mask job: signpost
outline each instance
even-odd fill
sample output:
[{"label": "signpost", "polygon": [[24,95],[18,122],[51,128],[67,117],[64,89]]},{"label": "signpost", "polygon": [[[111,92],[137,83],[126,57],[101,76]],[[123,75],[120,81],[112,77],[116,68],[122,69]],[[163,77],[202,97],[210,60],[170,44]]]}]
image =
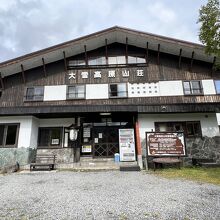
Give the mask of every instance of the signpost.
[{"label": "signpost", "polygon": [[146,135],[147,152],[148,156],[185,156],[186,154],[185,144],[184,133],[182,132],[147,132]]},{"label": "signpost", "polygon": [[120,157],[120,161],[134,161],[136,160],[135,151],[135,144],[134,133],[134,129],[119,129],[119,143]]}]

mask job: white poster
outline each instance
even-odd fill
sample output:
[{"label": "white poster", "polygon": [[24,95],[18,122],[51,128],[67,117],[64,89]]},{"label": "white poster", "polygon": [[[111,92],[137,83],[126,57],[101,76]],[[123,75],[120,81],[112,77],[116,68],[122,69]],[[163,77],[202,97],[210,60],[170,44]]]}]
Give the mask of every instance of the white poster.
[{"label": "white poster", "polygon": [[134,161],[136,160],[135,147],[134,130],[135,129],[119,129],[119,143],[120,157],[120,161]]}]

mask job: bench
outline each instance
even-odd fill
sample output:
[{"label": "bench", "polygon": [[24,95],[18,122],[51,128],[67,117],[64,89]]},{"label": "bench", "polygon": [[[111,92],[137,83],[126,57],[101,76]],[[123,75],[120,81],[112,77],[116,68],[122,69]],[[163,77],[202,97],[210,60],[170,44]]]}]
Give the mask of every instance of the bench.
[{"label": "bench", "polygon": [[157,164],[174,164],[178,165],[179,170],[180,169],[180,165],[182,161],[178,158],[166,157],[162,157],[160,158],[154,158],[153,161],[154,167],[154,171],[156,170]]},{"label": "bench", "polygon": [[36,156],[35,161],[31,163],[30,164],[30,171],[37,170],[39,170],[39,166],[41,169],[42,171],[42,168],[47,168],[47,170],[54,170],[55,167],[56,155],[51,155],[47,154],[43,155],[39,154],[37,155]]}]

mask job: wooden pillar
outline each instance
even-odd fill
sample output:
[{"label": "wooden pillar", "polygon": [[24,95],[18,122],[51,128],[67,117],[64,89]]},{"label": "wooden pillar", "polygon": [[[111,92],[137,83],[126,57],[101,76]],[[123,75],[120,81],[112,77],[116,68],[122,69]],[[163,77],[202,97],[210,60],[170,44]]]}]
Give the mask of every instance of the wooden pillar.
[{"label": "wooden pillar", "polygon": [[180,69],[181,68],[181,64],[182,54],[182,48],[181,48],[179,53],[179,57],[178,68]]},{"label": "wooden pillar", "polygon": [[139,165],[142,170],[143,168],[142,154],[142,150],[140,136],[139,124],[137,120],[136,120],[135,124],[135,128],[136,142],[137,158],[138,165]]},{"label": "wooden pillar", "polygon": [[44,77],[48,76],[47,75],[46,67],[44,58],[42,58],[43,68],[44,73]]},{"label": "wooden pillar", "polygon": [[108,46],[107,39],[105,39],[105,53],[106,63],[108,66]]},{"label": "wooden pillar", "polygon": [[84,45],[85,58],[85,62],[86,66],[88,66],[88,62],[87,49],[86,45]]},{"label": "wooden pillar", "polygon": [[64,66],[66,73],[67,71],[67,64],[65,51],[63,51],[64,62]]},{"label": "wooden pillar", "polygon": [[24,69],[23,64],[21,64],[21,71],[22,75],[23,83],[26,83]]},{"label": "wooden pillar", "polygon": [[126,37],[126,51],[125,52],[126,64],[128,64],[128,37]]},{"label": "wooden pillar", "polygon": [[216,55],[213,59],[212,70],[211,69],[211,74],[212,76],[215,70],[216,58]]},{"label": "wooden pillar", "polygon": [[158,49],[157,62],[158,66],[160,63],[160,44],[158,44]]},{"label": "wooden pillar", "polygon": [[193,64],[194,58],[194,50],[192,53],[190,65],[190,71],[192,71]]},{"label": "wooden pillar", "polygon": [[1,72],[0,75],[0,77],[1,89],[4,90],[4,84]]},{"label": "wooden pillar", "polygon": [[149,62],[149,50],[148,52],[149,47],[149,43],[147,41],[146,48],[146,52],[145,56],[146,64],[150,63]]}]

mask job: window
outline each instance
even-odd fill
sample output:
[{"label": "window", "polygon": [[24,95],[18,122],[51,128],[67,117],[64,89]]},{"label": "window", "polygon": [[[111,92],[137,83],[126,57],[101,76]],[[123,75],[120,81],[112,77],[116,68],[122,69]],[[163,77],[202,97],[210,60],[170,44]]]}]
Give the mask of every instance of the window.
[{"label": "window", "polygon": [[104,57],[98,57],[96,58],[89,58],[88,63],[90,65],[106,65],[106,58]]},{"label": "window", "polygon": [[203,94],[203,90],[202,88],[201,81],[184,81],[183,84],[184,94],[187,95],[192,95]]},{"label": "window", "polygon": [[146,62],[145,58],[141,57],[132,56],[128,56],[128,63],[131,64],[146,63]]},{"label": "window", "polygon": [[82,66],[86,65],[85,60],[72,60],[68,62],[69,67],[74,66]]},{"label": "window", "polygon": [[155,122],[155,131],[166,132],[176,132],[183,131],[186,137],[197,137],[202,136],[201,128],[200,123],[199,121],[194,121],[190,122],[186,121],[188,122]]},{"label": "window", "polygon": [[85,97],[85,85],[77,85],[75,86],[68,86],[67,91],[67,99],[84,99]]},{"label": "window", "polygon": [[108,64],[112,65],[113,63],[113,65],[116,64],[126,64],[126,60],[125,56],[115,56],[111,57],[112,56],[108,57]]},{"label": "window", "polygon": [[44,93],[44,87],[31,87],[26,89],[26,93],[25,100],[28,101],[43,101]]},{"label": "window", "polygon": [[62,136],[63,128],[59,127],[55,127],[57,128],[39,128],[38,143],[38,147],[41,148],[57,148],[61,147],[62,141]]},{"label": "window", "polygon": [[122,97],[120,98],[127,97],[127,85],[124,83],[120,83],[122,84],[110,84],[109,87],[109,94],[110,98],[115,98]]},{"label": "window", "polygon": [[220,94],[220,80],[215,80],[215,86],[217,95],[218,94]]},{"label": "window", "polygon": [[19,124],[1,124],[0,127],[0,147],[4,148],[5,147],[10,147],[8,148],[17,147],[18,132],[19,130]]}]

